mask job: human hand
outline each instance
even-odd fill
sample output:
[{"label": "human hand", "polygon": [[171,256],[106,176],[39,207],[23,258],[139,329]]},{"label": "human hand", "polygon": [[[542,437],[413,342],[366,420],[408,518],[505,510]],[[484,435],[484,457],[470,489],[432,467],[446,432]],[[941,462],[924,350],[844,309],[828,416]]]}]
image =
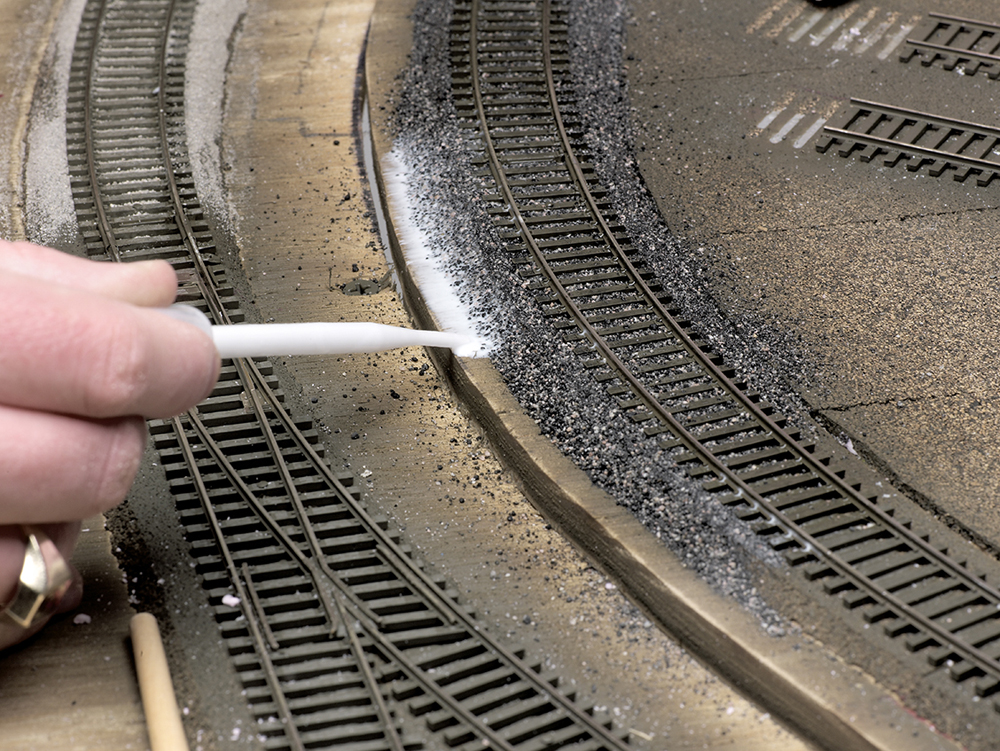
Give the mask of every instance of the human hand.
[{"label": "human hand", "polygon": [[[0,610],[14,597],[25,554],[24,524],[35,525],[53,540],[65,560],[70,559],[82,519],[109,509],[124,499],[136,474],[144,450],[146,431],[144,418],[171,416],[187,410],[208,395],[218,378],[220,360],[211,339],[197,328],[148,309],[170,305],[176,295],[177,281],[173,269],[163,260],[123,264],[97,263],[38,246],[0,241],[0,534]],[[38,631],[44,619],[27,631],[0,614],[0,650]],[[78,574],[57,607],[64,611],[77,606],[82,592]]]}]

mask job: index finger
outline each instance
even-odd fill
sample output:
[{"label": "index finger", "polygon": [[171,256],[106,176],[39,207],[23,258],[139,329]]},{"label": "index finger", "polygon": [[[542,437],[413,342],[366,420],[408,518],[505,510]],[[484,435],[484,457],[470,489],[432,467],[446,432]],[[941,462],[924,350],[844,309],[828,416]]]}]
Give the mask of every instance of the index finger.
[{"label": "index finger", "polygon": [[12,406],[96,418],[124,416],[165,417],[185,411],[212,392],[221,362],[210,337],[191,325],[176,321],[153,310],[12,274],[0,275],[0,336],[5,344],[0,350],[0,402]]},{"label": "index finger", "polygon": [[17,274],[142,306],[159,307],[170,305],[176,296],[177,282],[176,274],[168,262],[160,260],[119,263],[93,261],[50,248],[23,242],[11,242],[0,240],[0,271]]}]

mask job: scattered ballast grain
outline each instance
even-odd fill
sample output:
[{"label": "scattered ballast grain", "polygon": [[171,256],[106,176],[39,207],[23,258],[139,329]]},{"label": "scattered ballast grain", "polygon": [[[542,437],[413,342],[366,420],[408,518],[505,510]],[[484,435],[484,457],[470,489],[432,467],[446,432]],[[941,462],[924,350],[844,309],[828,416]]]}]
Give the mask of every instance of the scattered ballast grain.
[{"label": "scattered ballast grain", "polygon": [[[478,335],[493,342],[492,360],[512,392],[542,431],[599,486],[611,494],[686,564],[720,592],[733,597],[756,614],[770,633],[783,634],[786,625],[759,595],[746,563],[754,559],[781,566],[782,559],[686,474],[614,402],[549,326],[490,221],[484,197],[490,187],[469,162],[476,136],[458,127],[458,116],[452,104],[448,33],[450,6],[422,1],[414,11],[414,48],[395,111],[395,156],[407,176],[411,221],[422,234],[430,260],[462,302]],[[630,119],[621,56],[625,3],[596,0],[573,0],[571,18],[573,79],[594,160],[632,238],[685,315],[698,322],[712,343],[756,386],[772,402],[791,413],[798,404],[790,391],[773,386],[773,367],[742,342],[735,324],[721,316],[700,280],[698,260],[666,229],[641,181],[630,146]]]}]

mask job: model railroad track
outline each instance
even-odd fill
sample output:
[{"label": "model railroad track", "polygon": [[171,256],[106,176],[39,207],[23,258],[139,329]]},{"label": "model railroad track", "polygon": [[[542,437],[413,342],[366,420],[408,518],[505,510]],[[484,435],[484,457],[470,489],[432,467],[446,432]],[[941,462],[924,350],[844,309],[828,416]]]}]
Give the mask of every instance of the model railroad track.
[{"label": "model railroad track", "polygon": [[[507,751],[625,749],[625,744],[607,722],[559,691],[558,678],[491,637],[441,580],[428,576],[385,521],[369,515],[348,479],[331,473],[311,421],[289,414],[267,360],[226,360],[219,383],[210,397],[184,417],[149,422],[203,586],[259,724],[253,729],[266,749],[491,749]],[[184,60],[195,0],[91,1],[86,5],[74,52],[67,131],[73,193],[80,225],[90,256],[121,261],[165,257],[182,278],[181,298],[223,325],[243,320],[200,208],[185,154],[183,108]]]},{"label": "model railroad track", "polygon": [[590,164],[579,131],[568,79],[567,5],[558,1],[457,0],[451,30],[454,99],[473,164],[479,167],[496,230],[552,326],[621,409],[683,467],[825,593],[840,598],[843,604],[950,675],[962,688],[986,697],[1000,687],[1000,593],[995,586],[895,515],[894,508],[859,491],[863,484],[850,480],[850,466],[803,442],[771,405],[761,402],[677,314],[633,248]]},{"label": "model railroad track", "polygon": [[817,150],[824,154],[832,148],[842,157],[856,156],[866,163],[878,159],[886,166],[905,165],[906,169],[914,172],[925,169],[932,177],[950,173],[955,181],[964,182],[973,176],[978,186],[988,186],[1000,173],[1000,128],[948,118],[904,108],[852,98],[849,106],[824,126],[822,134],[816,143]]},{"label": "model railroad track", "polygon": [[931,66],[939,62],[945,70],[957,70],[966,75],[974,75],[981,71],[995,81],[1000,75],[1000,25],[936,13],[930,13],[914,31],[914,36],[906,39],[906,46],[900,56],[902,63],[917,60],[924,66]]}]

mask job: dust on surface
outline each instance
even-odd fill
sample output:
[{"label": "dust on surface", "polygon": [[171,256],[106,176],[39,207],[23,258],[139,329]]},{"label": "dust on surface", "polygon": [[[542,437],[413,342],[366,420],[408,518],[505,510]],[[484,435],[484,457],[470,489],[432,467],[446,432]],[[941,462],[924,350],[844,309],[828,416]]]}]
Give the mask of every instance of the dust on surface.
[{"label": "dust on surface", "polygon": [[[700,667],[621,596],[612,583],[585,562],[525,501],[476,428],[469,423],[421,349],[337,358],[290,358],[280,361],[293,402],[315,418],[334,469],[349,469],[362,485],[369,508],[384,512],[430,568],[445,575],[491,631],[562,673],[582,698],[594,702],[622,726],[637,729],[633,744],[658,749],[667,737],[672,747],[730,746],[738,737],[740,748],[801,747],[782,728]],[[275,4],[256,2],[250,8],[230,66],[223,161],[241,263],[253,317],[263,321],[372,320],[395,325],[411,325],[395,291],[386,288],[374,295],[347,296],[341,288],[354,279],[382,280],[389,270],[378,236],[357,149],[358,106],[352,85],[358,59],[345,54],[340,31],[358,12],[357,6],[289,13]],[[265,32],[280,21],[285,33],[279,38]],[[304,49],[309,38],[307,57],[286,54],[287,48]],[[268,117],[270,111],[293,113],[292,117]]]}]

